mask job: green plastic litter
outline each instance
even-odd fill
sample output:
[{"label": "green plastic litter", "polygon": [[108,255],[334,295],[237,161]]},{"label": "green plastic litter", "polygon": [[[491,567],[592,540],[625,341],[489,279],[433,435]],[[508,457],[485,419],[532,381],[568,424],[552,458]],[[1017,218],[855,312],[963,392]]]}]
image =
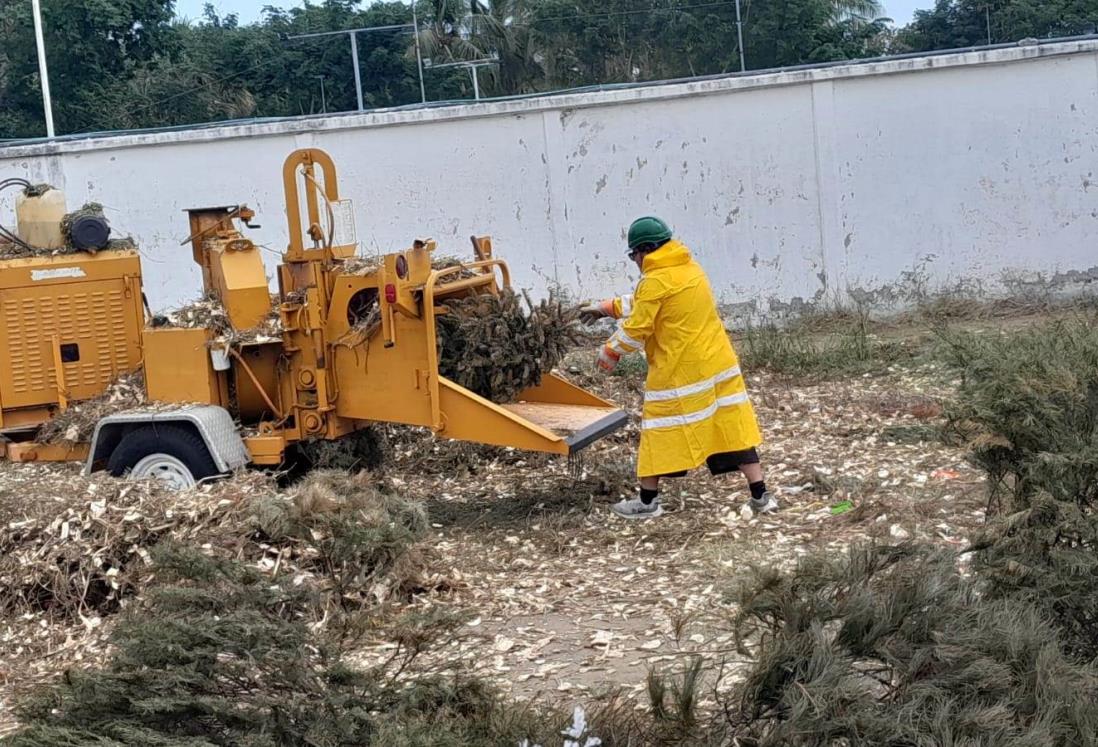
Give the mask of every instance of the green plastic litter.
[{"label": "green plastic litter", "polygon": [[830,510],[832,515],[839,515],[848,512],[854,508],[853,502],[849,500],[845,500],[832,506]]}]

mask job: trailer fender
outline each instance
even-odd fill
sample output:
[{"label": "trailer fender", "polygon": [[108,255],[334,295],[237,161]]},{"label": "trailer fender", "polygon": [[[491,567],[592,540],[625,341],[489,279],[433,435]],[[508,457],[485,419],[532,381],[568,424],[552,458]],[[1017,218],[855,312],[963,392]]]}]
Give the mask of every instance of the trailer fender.
[{"label": "trailer fender", "polygon": [[84,474],[89,474],[103,467],[124,436],[139,427],[151,424],[180,424],[193,429],[202,439],[219,471],[223,473],[228,473],[249,463],[251,457],[231,416],[225,408],[209,405],[196,405],[170,409],[134,410],[105,417],[97,424],[90,446]]}]

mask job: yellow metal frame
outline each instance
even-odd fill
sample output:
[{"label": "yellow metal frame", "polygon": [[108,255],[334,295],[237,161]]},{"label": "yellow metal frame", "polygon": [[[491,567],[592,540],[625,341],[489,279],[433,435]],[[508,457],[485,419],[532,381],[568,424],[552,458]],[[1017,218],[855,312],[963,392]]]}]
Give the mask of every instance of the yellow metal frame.
[{"label": "yellow metal frame", "polygon": [[[0,259],[0,430],[31,429],[47,421],[56,410],[68,408],[69,403],[97,396],[120,374],[137,368],[142,360],[141,333],[144,321],[141,288],[141,267],[139,255],[133,250],[107,250],[94,253],[77,253],[15,259]],[[62,354],[62,344],[75,344],[80,359],[66,362]]]},{"label": "yellow metal frame", "polygon": [[[352,257],[355,252],[355,245],[328,246],[320,247],[324,237],[321,225],[318,194],[323,197],[329,205],[339,201],[336,166],[328,154],[318,149],[302,149],[294,152],[286,160],[283,167],[283,177],[289,232],[289,244],[283,260],[289,263]],[[308,188],[305,195],[309,225],[303,231],[298,174],[302,174]],[[304,247],[304,237],[307,233],[317,246],[311,249]],[[322,183],[317,178],[317,166],[322,172]]]}]

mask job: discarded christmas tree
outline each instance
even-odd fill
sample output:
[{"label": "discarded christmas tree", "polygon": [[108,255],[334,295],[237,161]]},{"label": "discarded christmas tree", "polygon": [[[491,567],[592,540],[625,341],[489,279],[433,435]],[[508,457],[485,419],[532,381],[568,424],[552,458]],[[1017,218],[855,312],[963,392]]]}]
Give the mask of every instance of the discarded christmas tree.
[{"label": "discarded christmas tree", "polygon": [[753,666],[729,711],[736,743],[759,747],[835,745],[992,745],[1010,747],[1039,744],[1054,747],[1095,743],[1098,738],[1098,669],[1064,657],[1056,630],[1035,606],[1012,599],[985,599],[978,582],[960,575],[952,552],[924,547],[858,547],[842,558],[814,556],[800,562],[792,572],[759,570],[735,594],[737,631],[743,642],[759,642]]},{"label": "discarded christmas tree", "polygon": [[508,288],[496,295],[486,294],[446,301],[447,313],[438,317],[439,367],[441,375],[494,402],[510,402],[525,389],[540,383],[543,374],[552,370],[569,351],[585,341],[585,334],[579,324],[578,310],[553,295],[535,305],[526,294],[519,295]]},{"label": "discarded christmas tree", "polygon": [[948,412],[952,430],[968,443],[972,460],[988,473],[994,519],[973,544],[975,568],[986,581],[985,592],[991,599],[1021,599],[1036,605],[1058,626],[1065,651],[1085,662],[1098,657],[1098,493],[1098,327],[1092,317],[1078,317],[1004,335],[945,334],[950,363],[962,379],[957,400]]}]

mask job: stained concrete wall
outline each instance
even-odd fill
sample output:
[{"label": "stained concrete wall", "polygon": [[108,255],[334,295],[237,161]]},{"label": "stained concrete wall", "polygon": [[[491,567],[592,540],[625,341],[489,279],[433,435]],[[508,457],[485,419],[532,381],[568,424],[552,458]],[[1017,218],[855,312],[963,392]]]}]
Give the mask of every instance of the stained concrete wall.
[{"label": "stained concrete wall", "polygon": [[[769,312],[856,296],[887,304],[915,292],[962,286],[993,294],[1018,281],[1072,287],[1098,277],[1094,238],[1098,220],[1098,41],[1042,45],[430,109],[391,111],[12,146],[0,150],[0,177],[21,176],[63,187],[72,206],[91,200],[104,204],[117,231],[135,236],[144,252],[147,290],[154,309],[194,298],[201,278],[181,240],[187,236],[186,207],[246,202],[260,213],[256,239],[268,247],[271,270],[286,242],[280,164],[294,148],[320,146],[336,158],[343,195],[354,199],[361,252],[372,253],[406,247],[415,236],[434,236],[447,253],[468,253],[471,233],[490,233],[521,285],[540,290],[557,283],[580,296],[593,297],[630,288],[637,276],[624,260],[623,230],[634,216],[655,212],[673,224],[707,269],[722,301]],[[0,205],[0,220],[11,222],[11,205]]]}]

